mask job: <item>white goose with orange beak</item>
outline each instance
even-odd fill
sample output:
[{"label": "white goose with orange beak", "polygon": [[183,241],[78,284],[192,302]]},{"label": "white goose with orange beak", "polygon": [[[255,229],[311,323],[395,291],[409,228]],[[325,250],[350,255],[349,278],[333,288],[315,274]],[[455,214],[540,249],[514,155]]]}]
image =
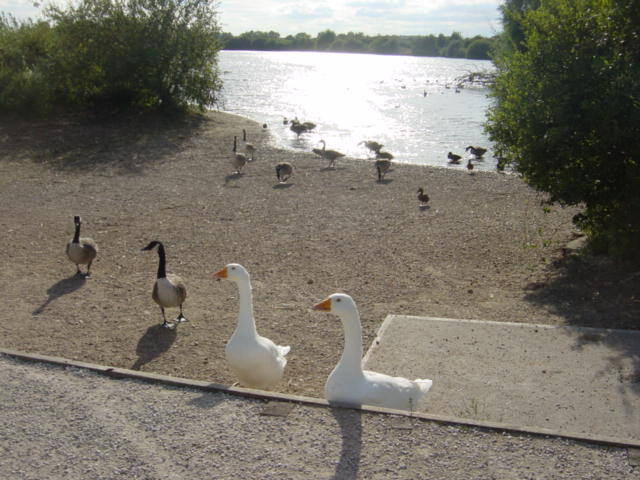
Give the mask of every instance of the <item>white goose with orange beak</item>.
[{"label": "white goose with orange beak", "polygon": [[269,339],[258,335],[253,314],[252,292],[249,273],[241,264],[229,264],[213,275],[217,278],[230,280],[237,284],[239,291],[239,314],[236,328],[226,345],[225,350],[226,359],[231,369],[237,377],[241,385],[249,388],[262,389],[267,389],[278,383],[282,379],[287,361],[286,356],[290,350],[290,346],[279,346]]},{"label": "white goose with orange beak", "polygon": [[428,379],[417,379],[412,381],[401,377],[393,377],[385,374],[362,370],[362,357],[363,353],[361,323],[356,304],[350,296],[345,294],[335,293],[313,307],[313,310],[335,313],[341,320],[344,328],[344,349],[341,359],[328,377],[325,386],[325,398],[330,402],[354,406],[369,405],[402,410],[415,410],[419,402],[432,386],[432,381]]}]

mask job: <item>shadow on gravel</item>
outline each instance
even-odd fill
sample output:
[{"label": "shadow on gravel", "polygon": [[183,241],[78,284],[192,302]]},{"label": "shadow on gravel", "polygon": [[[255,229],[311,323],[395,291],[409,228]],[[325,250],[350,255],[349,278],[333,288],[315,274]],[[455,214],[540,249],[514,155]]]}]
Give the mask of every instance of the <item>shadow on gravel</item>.
[{"label": "shadow on gravel", "polygon": [[[550,268],[550,278],[547,282],[530,284],[525,299],[535,305],[565,319],[566,325],[607,329],[619,329],[640,330],[640,266],[636,265],[617,263],[607,259],[585,255],[568,255],[555,262]],[[640,396],[640,346],[625,340],[625,336],[617,335],[605,330],[596,334],[585,334],[577,338],[574,348],[581,349],[587,343],[596,341],[603,344],[612,350],[611,362],[614,367],[624,358],[632,361],[634,372],[619,380],[628,390]]]},{"label": "shadow on gravel", "polygon": [[84,275],[77,275],[60,280],[47,289],[46,294],[47,292],[48,298],[37,309],[32,312],[33,315],[41,315],[48,306],[53,301],[60,297],[73,292],[82,287],[87,281]]},{"label": "shadow on gravel", "polygon": [[342,443],[341,455],[335,470],[332,480],[341,480],[357,478],[359,468],[362,446],[362,414],[359,410],[340,408],[332,408],[331,412],[334,417],[340,426]]},{"label": "shadow on gravel", "polygon": [[140,339],[135,350],[138,358],[131,368],[133,370],[140,370],[141,367],[158,357],[170,349],[176,338],[177,328],[164,328],[161,324],[157,324],[148,328],[144,335]]},{"label": "shadow on gravel", "polygon": [[92,170],[99,166],[112,168],[118,175],[141,175],[150,164],[157,163],[182,151],[207,120],[201,115],[172,116],[155,114],[117,115],[105,117],[69,115],[42,120],[16,120],[0,117],[0,145],[2,149],[0,161],[7,160],[15,161],[28,160],[46,164],[55,169],[66,171],[81,171]]}]

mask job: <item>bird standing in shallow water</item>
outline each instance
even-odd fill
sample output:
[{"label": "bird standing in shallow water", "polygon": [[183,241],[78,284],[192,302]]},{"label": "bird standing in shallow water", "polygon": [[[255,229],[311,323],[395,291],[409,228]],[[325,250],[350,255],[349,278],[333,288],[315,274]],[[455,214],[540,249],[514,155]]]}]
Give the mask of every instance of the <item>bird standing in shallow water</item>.
[{"label": "bird standing in shallow water", "polygon": [[480,158],[486,153],[487,149],[485,148],[479,147],[469,146],[464,150],[466,151],[470,151],[470,152],[474,157],[479,158]]},{"label": "bird standing in shallow water", "polygon": [[460,164],[460,161],[462,157],[459,155],[451,153],[453,152],[448,152],[447,158],[448,156],[449,162],[447,163],[454,164]]},{"label": "bird standing in shallow water", "polygon": [[80,237],[81,217],[79,216],[74,216],[75,229],[74,238],[66,245],[66,253],[69,259],[76,264],[77,270],[76,275],[82,275],[80,268],[80,264],[87,264],[87,271],[84,278],[90,278],[90,268],[93,260],[96,258],[98,249],[96,242],[92,239],[87,237]]},{"label": "bird standing in shallow water", "polygon": [[180,312],[175,321],[179,323],[187,321],[183,314],[182,307],[187,295],[185,284],[179,276],[166,273],[166,263],[165,250],[163,244],[159,241],[152,241],[141,251],[149,251],[158,246],[159,266],[158,264],[157,278],[154,284],[152,295],[153,300],[160,306],[163,318],[163,322],[162,326],[166,328],[173,328],[175,324],[167,322],[165,315],[165,308],[170,308],[179,307]]},{"label": "bird standing in shallow water", "polygon": [[383,145],[378,142],[369,140],[370,141],[360,141],[358,145],[364,144],[364,145],[370,152],[378,154],[383,146]]},{"label": "bird standing in shallow water", "polygon": [[419,201],[421,206],[425,206],[429,202],[430,198],[428,194],[424,193],[424,191],[422,187],[420,187],[417,192],[418,196],[417,197]]}]

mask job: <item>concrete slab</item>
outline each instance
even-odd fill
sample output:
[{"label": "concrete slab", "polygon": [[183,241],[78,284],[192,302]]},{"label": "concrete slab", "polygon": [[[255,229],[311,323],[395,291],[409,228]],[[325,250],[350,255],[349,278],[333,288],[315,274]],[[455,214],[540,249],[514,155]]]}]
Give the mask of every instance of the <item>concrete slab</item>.
[{"label": "concrete slab", "polygon": [[561,434],[615,437],[636,442],[640,441],[640,332],[636,331],[464,320],[393,315],[386,318],[363,361],[366,369],[411,378],[431,378],[434,384],[425,401],[418,408],[418,412],[450,416],[462,420],[486,421],[515,425],[525,429],[551,429]]}]

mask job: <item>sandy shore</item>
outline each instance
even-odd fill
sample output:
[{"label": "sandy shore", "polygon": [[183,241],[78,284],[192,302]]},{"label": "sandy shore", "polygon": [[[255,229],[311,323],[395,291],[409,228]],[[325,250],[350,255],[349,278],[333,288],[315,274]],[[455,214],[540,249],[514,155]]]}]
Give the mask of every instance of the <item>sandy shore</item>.
[{"label": "sandy shore", "polygon": [[[0,239],[2,243],[0,284],[5,300],[1,315],[3,347],[224,383],[235,382],[224,361],[224,346],[235,326],[238,304],[236,287],[230,282],[215,282],[211,274],[231,261],[243,264],[252,274],[255,316],[260,333],[292,348],[285,378],[277,390],[321,397],[323,382],[342,352],[342,331],[335,317],[309,311],[312,305],[337,290],[351,294],[360,306],[366,349],[386,314],[403,314],[503,321],[638,328],[640,278],[632,269],[605,261],[563,256],[563,247],[575,236],[571,218],[577,211],[555,207],[546,214],[540,206],[541,197],[514,176],[398,164],[378,183],[371,161],[345,159],[332,169],[312,153],[286,151],[269,147],[269,131],[246,119],[218,112],[179,121],[137,118],[102,121],[1,122],[0,134]],[[182,275],[189,290],[184,312],[190,321],[172,332],[158,328],[161,313],[150,297],[158,255],[139,251],[152,239],[163,240],[167,249],[169,271]],[[72,216],[78,214],[84,218],[83,234],[97,240],[100,250],[89,281],[74,277],[75,269],[63,253],[73,231]],[[256,160],[248,164],[241,175],[233,175],[230,163],[233,135],[241,136],[243,127],[257,148]],[[286,160],[296,165],[293,177],[285,186],[276,182],[274,164]],[[428,208],[421,208],[415,196],[420,186],[432,197]]]}]

